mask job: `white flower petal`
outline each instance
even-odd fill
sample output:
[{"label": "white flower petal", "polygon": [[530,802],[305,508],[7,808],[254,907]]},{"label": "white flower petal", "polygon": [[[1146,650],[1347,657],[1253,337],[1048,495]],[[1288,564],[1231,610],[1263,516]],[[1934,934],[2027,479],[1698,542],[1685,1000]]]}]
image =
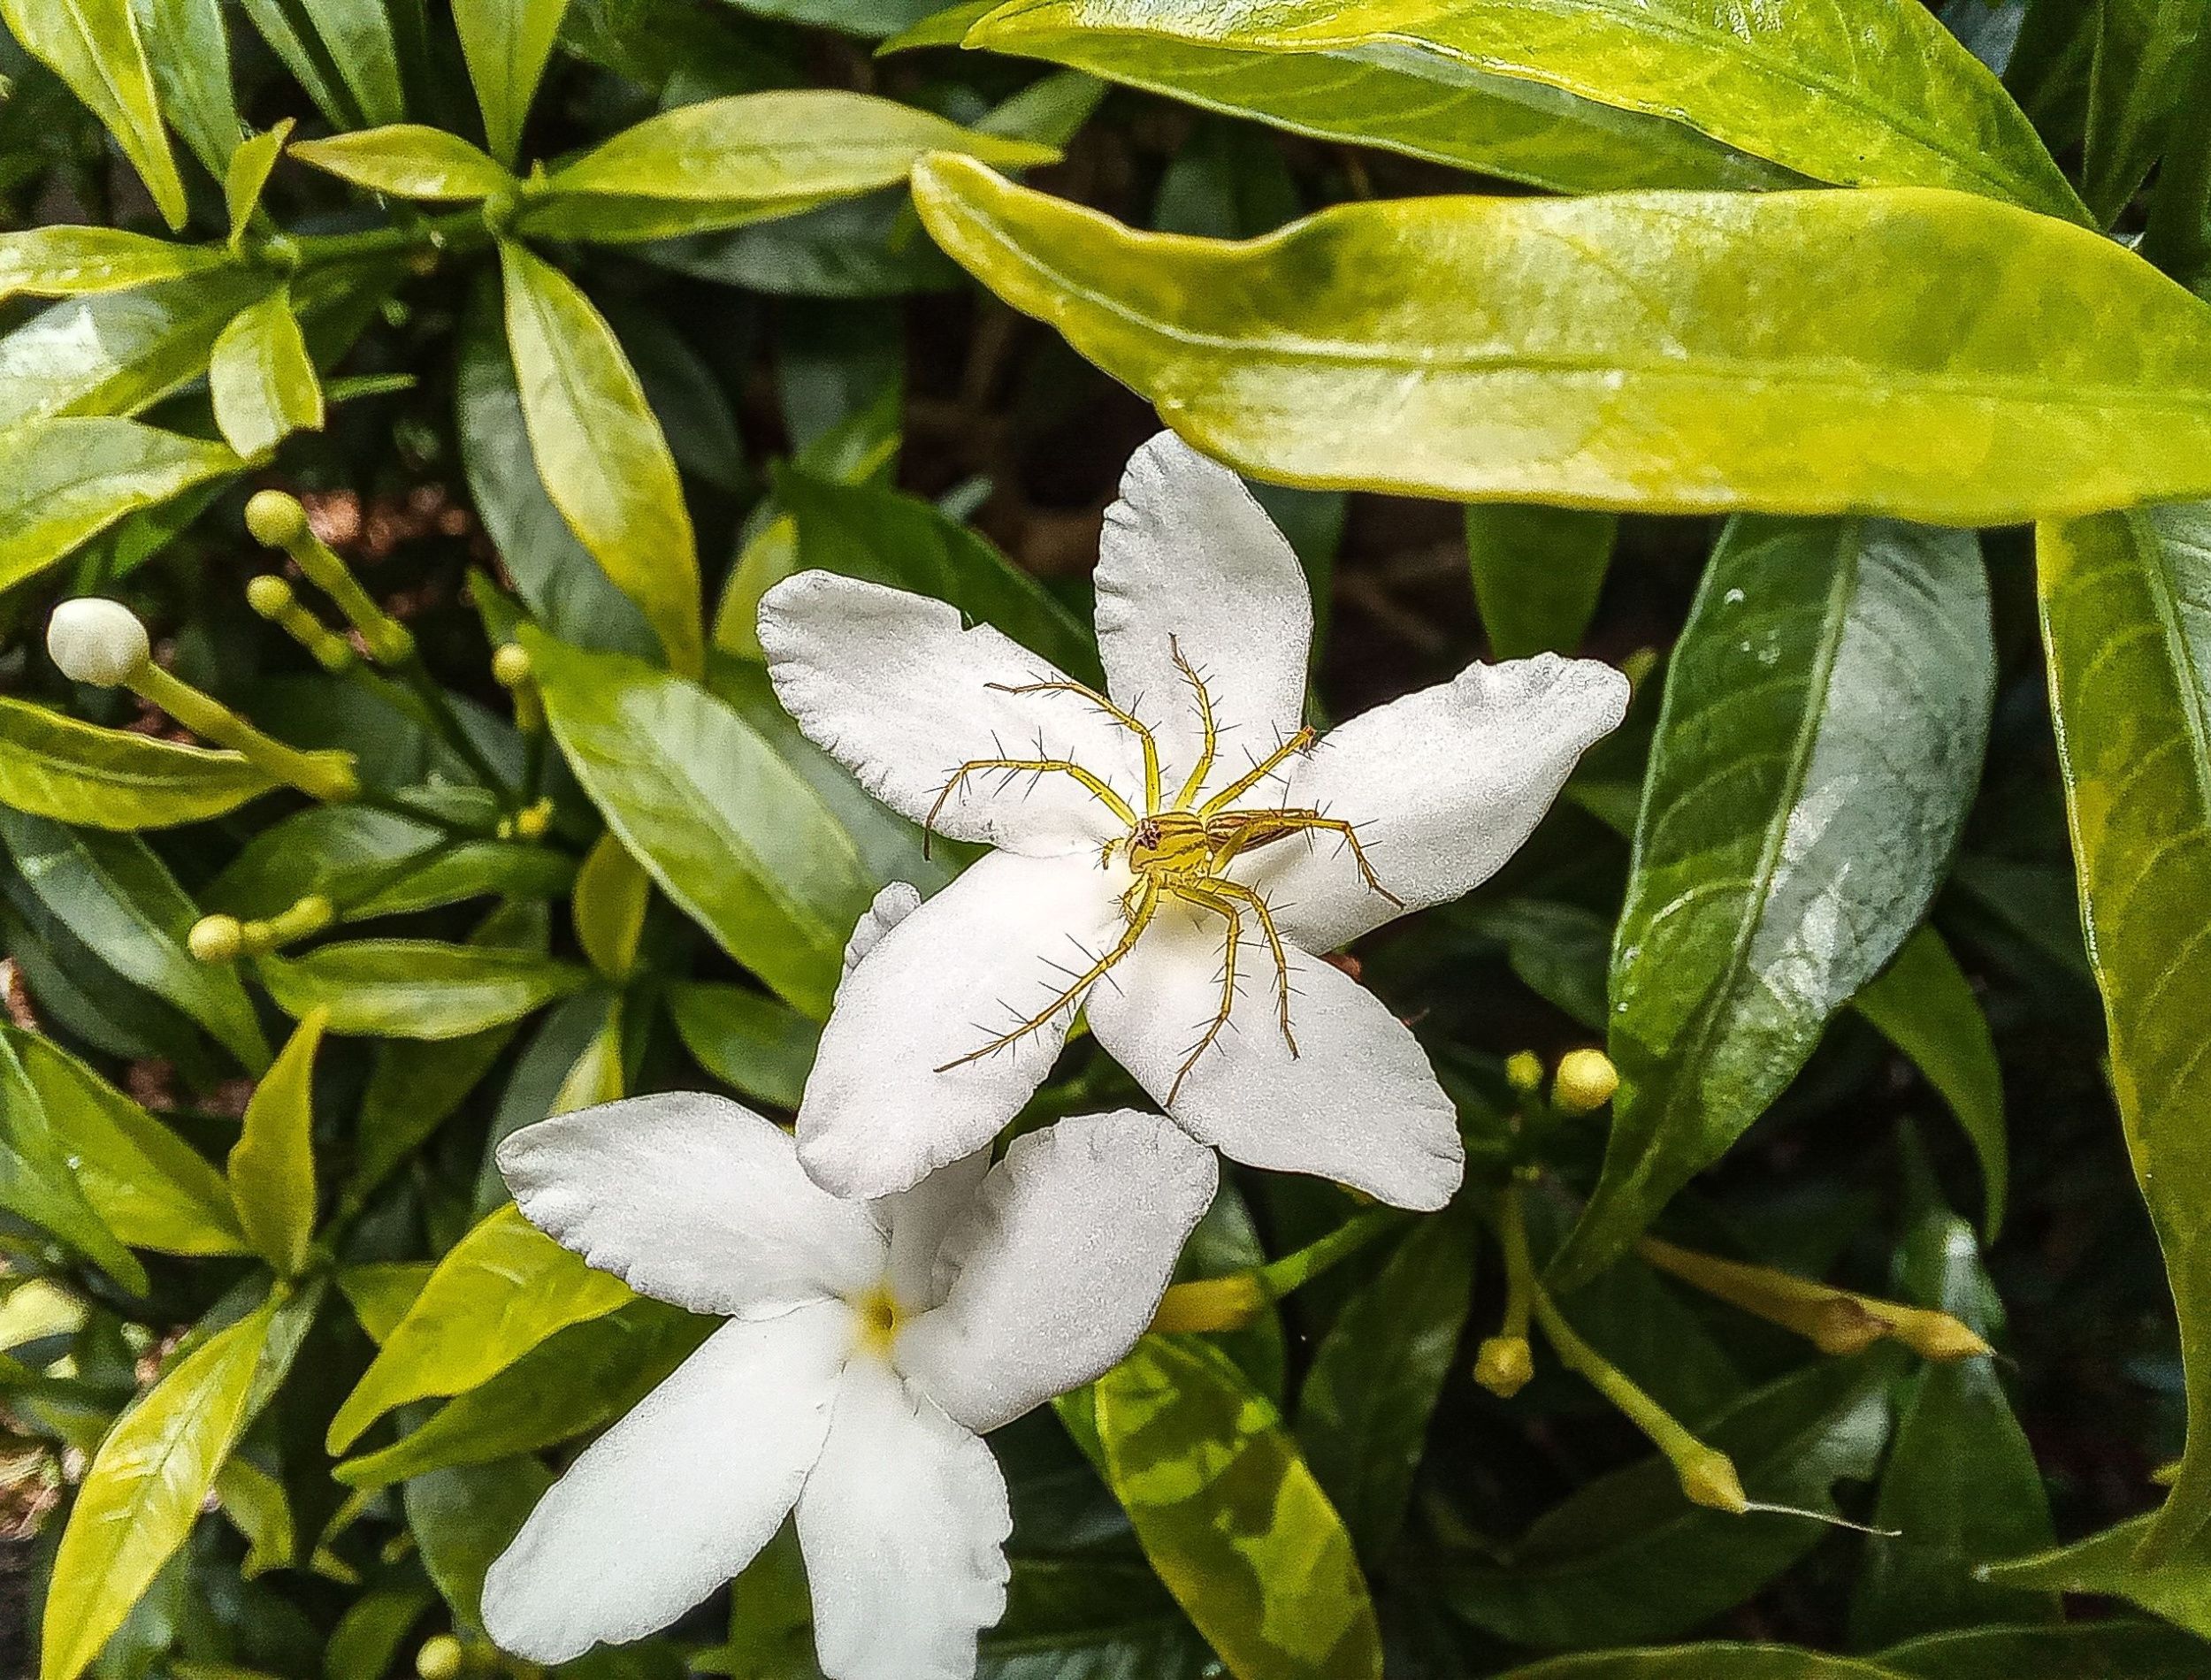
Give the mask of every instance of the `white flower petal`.
[{"label": "white flower petal", "polygon": [[[817,570],[799,573],[771,589],[761,602],[758,631],[779,699],[807,736],[847,767],[875,798],[914,821],[927,821],[954,773],[971,761],[996,759],[1071,760],[1128,796],[1141,794],[1141,774],[1132,737],[1080,695],[1063,692],[1014,694],[1003,690],[1064,678],[1053,667],[986,624],[963,630],[955,607],[923,596]],[[1070,775],[998,771],[970,774],[936,813],[935,829],[952,836],[1039,856],[1088,848],[1126,831],[1127,825]]]},{"label": "white flower petal", "polygon": [[1003,1615],[1009,1570],[1002,1548],[1012,1527],[1006,1485],[993,1455],[979,1439],[951,1420],[879,1360],[855,1359],[841,1384],[828,1440],[798,1502],[798,1530],[814,1603],[817,1663],[830,1680],[972,1680],[978,1632]]},{"label": "white flower petal", "polygon": [[1041,1083],[1061,1048],[1074,1008],[1060,1008],[1042,1027],[990,1054],[962,1061],[1047,1005],[1125,927],[1116,900],[1125,876],[1099,867],[1094,855],[1037,859],[1005,852],[984,858],[889,933],[847,979],[821,1041],[797,1119],[800,1159],[817,1182],[841,1197],[879,1197],[911,1187],[930,1172],[984,1147]]},{"label": "white flower petal", "polygon": [[884,935],[919,907],[922,900],[918,889],[909,882],[893,882],[883,888],[853,928],[844,953],[842,974],[847,977]]},{"label": "white flower petal", "polygon": [[1238,953],[1238,995],[1228,1026],[1199,1056],[1176,1089],[1176,1078],[1219,1009],[1224,931],[1220,919],[1169,903],[1160,910],[1128,958],[1090,997],[1088,1017],[1099,1042],[1193,1135],[1250,1166],[1324,1176],[1401,1207],[1427,1211],[1442,1206],[1460,1182],[1465,1161],[1454,1111],[1412,1034],[1372,995],[1333,966],[1292,947],[1286,951],[1293,991],[1291,1021],[1298,1050],[1293,1056],[1279,1026],[1277,971],[1264,943],[1248,921]]},{"label": "white flower petal", "polygon": [[1284,934],[1313,951],[1328,951],[1409,911],[1455,899],[1488,878],[1526,841],[1559,792],[1581,753],[1619,724],[1628,702],[1629,683],[1603,662],[1545,655],[1499,665],[1473,664],[1451,682],[1420,691],[1353,718],[1325,737],[1292,773],[1289,802],[1352,822],[1370,867],[1403,908],[1367,888],[1344,842],[1329,834],[1289,838],[1243,856],[1234,872],[1265,892]]},{"label": "white flower petal", "polygon": [[1124,1111],[1070,1118],[1014,1141],[941,1251],[938,1269],[951,1272],[943,1303],[902,1332],[893,1355],[901,1368],[954,1419],[977,1431],[993,1430],[1040,1403],[1095,1378],[1125,1355],[1151,1322],[1187,1236],[1213,1199],[1219,1170],[1213,1153],[1161,1117]]},{"label": "white flower petal", "polygon": [[519,1129],[501,1142],[497,1162],[525,1218],[553,1238],[640,1292],[702,1313],[754,1317],[784,1310],[797,1303],[854,1292],[881,1275],[887,1249],[865,1209],[827,1195],[800,1170],[792,1136],[738,1103],[708,1094],[676,1093],[627,1099],[565,1114]]},{"label": "white flower petal", "polygon": [[948,1233],[961,1221],[991,1166],[991,1151],[987,1146],[931,1173],[911,1189],[871,1203],[875,1220],[890,1233],[889,1280],[903,1313],[922,1313],[941,1302],[949,1277],[940,1278],[939,1256]]},{"label": "white flower petal", "polygon": [[1297,729],[1302,721],[1312,628],[1310,586],[1291,547],[1234,473],[1198,454],[1172,432],[1160,432],[1132,455],[1121,483],[1121,497],[1106,513],[1095,580],[1095,622],[1111,697],[1153,727],[1170,771],[1168,798],[1196,762],[1202,737],[1194,697],[1173,660],[1173,645],[1204,676],[1221,734],[1220,762],[1207,786],[1222,787]]},{"label": "white flower petal", "polygon": [[665,1626],[740,1571],[776,1533],[821,1455],[855,1327],[850,1310],[833,1301],[802,1307],[777,1318],[727,1325],[581,1455],[543,1500],[486,1577],[481,1607],[486,1632],[505,1651],[540,1663],[565,1662],[600,1641],[631,1641]]}]

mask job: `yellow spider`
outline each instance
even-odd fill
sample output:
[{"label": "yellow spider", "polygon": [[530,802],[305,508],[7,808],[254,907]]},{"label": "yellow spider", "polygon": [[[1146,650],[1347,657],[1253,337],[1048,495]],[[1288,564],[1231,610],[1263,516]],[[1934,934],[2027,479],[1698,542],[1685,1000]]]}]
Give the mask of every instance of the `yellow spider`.
[{"label": "yellow spider", "polygon": [[1128,928],[1118,942],[1037,1013],[978,1049],[936,1069],[941,1073],[996,1053],[1042,1027],[1129,954],[1164,900],[1171,898],[1221,918],[1225,928],[1221,1001],[1210,1024],[1177,1072],[1166,1102],[1172,1105],[1185,1077],[1228,1023],[1236,996],[1242,910],[1251,913],[1276,963],[1280,1028],[1293,1057],[1298,1052],[1291,1026],[1289,971],[1281,937],[1263,895],[1226,874],[1234,858],[1298,833],[1330,832],[1342,836],[1367,888],[1402,909],[1402,901],[1383,887],[1367,860],[1351,822],[1309,808],[1235,806],[1237,801],[1318,739],[1313,729],[1302,728],[1237,780],[1202,804],[1192,804],[1215,762],[1218,737],[1212,702],[1203,678],[1171,642],[1173,661],[1192,691],[1204,735],[1201,754],[1171,803],[1164,803],[1158,746],[1151,730],[1131,714],[1084,683],[1064,680],[991,687],[1012,694],[1067,692],[1086,700],[1138,738],[1144,767],[1144,810],[1141,814],[1097,775],[1071,760],[1044,758],[975,760],[960,766],[939,792],[924,826],[933,830],[937,814],[968,775],[991,771],[1069,775],[1128,826],[1128,835],[1104,845],[1101,866],[1121,851],[1135,879],[1120,903]]}]

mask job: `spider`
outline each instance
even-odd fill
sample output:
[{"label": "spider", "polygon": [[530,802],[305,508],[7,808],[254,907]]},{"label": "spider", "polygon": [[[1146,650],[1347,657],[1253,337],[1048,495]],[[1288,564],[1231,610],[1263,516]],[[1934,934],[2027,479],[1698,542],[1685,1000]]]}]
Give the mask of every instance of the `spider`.
[{"label": "spider", "polygon": [[1067,775],[1128,826],[1128,834],[1102,847],[1101,866],[1122,851],[1134,879],[1120,903],[1127,928],[1120,939],[1037,1013],[975,1050],[936,1069],[944,1073],[1002,1050],[1044,1027],[1128,955],[1164,902],[1172,899],[1220,918],[1225,931],[1220,1006],[1175,1075],[1166,1102],[1172,1105],[1185,1077],[1228,1024],[1236,993],[1243,913],[1251,913],[1276,967],[1279,1026],[1292,1057],[1298,1051],[1291,1024],[1289,970],[1282,940],[1264,896],[1226,873],[1235,858],[1297,834],[1332,833],[1341,836],[1368,889],[1402,909],[1403,905],[1373,873],[1350,821],[1305,807],[1239,807],[1236,804],[1295,756],[1309,752],[1319,737],[1311,727],[1301,728],[1231,784],[1201,804],[1195,801],[1217,759],[1218,734],[1212,700],[1203,677],[1171,641],[1173,661],[1192,693],[1204,734],[1201,753],[1171,803],[1164,801],[1159,752],[1153,732],[1131,713],[1085,684],[1064,678],[1023,685],[991,684],[999,691],[1020,695],[1060,691],[1078,696],[1136,737],[1143,752],[1145,807],[1141,813],[1093,772],[1068,760],[1000,758],[971,760],[959,767],[937,796],[925,830],[968,775],[990,772]]}]

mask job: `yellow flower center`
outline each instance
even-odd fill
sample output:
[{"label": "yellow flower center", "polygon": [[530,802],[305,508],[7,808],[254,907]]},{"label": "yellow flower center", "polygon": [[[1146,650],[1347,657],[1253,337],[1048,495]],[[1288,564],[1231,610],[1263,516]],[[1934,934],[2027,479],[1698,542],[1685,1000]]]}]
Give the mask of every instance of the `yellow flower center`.
[{"label": "yellow flower center", "polygon": [[886,1282],[879,1282],[850,1302],[858,1320],[858,1344],[861,1350],[888,1358],[904,1319],[894,1294]]}]

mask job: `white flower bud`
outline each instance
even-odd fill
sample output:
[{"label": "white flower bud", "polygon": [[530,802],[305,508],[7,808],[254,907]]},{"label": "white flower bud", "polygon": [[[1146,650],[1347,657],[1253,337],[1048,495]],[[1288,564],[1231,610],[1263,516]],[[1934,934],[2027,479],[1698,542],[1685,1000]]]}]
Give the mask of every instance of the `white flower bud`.
[{"label": "white flower bud", "polygon": [[119,601],[88,596],[65,601],[51,614],[47,636],[47,648],[55,664],[72,680],[104,687],[124,683],[149,659],[149,641],[144,624]]}]

